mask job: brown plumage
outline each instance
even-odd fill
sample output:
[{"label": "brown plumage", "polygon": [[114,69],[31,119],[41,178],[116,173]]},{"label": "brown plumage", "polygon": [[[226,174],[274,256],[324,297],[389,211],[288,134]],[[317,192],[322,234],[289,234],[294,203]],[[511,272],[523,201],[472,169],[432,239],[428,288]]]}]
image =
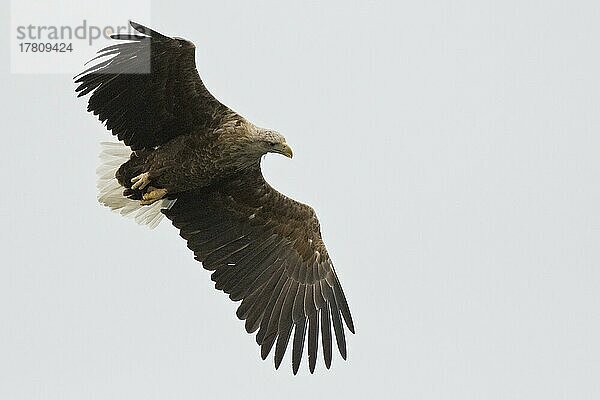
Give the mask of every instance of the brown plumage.
[{"label": "brown plumage", "polygon": [[210,272],[216,288],[229,294],[232,300],[241,301],[237,313],[249,333],[255,332],[263,360],[275,346],[275,368],[279,367],[289,341],[292,340],[292,365],[294,374],[298,370],[307,338],[309,370],[314,372],[320,336],[325,365],[330,368],[334,335],[342,358],[346,358],[345,326],[354,334],[354,327],[348,304],[322,239],[318,220],[312,208],[289,198],[273,189],[263,178],[260,167],[261,157],[270,151],[291,157],[291,150],[280,133],[257,127],[215,99],[204,86],[196,70],[193,44],[183,39],[168,37],[133,22],[131,26],[143,35],[114,35],[113,39],[128,40],[101,50],[97,58],[106,58],[76,77],[78,95],[90,94],[88,107],[116,137],[131,149],[123,163],[118,158],[121,150],[110,146],[105,154],[108,160],[101,172],[100,201],[123,214],[138,212],[150,226],[158,223],[161,215],[147,217],[144,210],[154,206],[171,220],[203,266]]}]

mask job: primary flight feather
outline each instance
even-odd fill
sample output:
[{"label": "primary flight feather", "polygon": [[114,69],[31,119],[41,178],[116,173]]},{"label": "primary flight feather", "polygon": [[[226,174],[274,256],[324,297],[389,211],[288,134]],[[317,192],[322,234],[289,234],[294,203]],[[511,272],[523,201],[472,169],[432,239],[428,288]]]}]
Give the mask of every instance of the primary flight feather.
[{"label": "primary flight feather", "polygon": [[222,290],[234,301],[241,301],[236,313],[250,334],[254,331],[264,360],[275,346],[275,368],[279,367],[290,341],[292,345],[292,366],[294,375],[298,370],[307,341],[309,371],[314,372],[320,341],[326,367],[330,367],[332,356],[332,342],[334,335],[341,357],[346,358],[345,328],[354,333],[354,325],[343,290],[321,237],[319,222],[313,209],[278,192],[265,181],[260,168],[261,157],[270,152],[292,157],[292,151],[281,134],[276,131],[257,127],[213,97],[203,84],[195,65],[195,46],[187,40],[168,37],[131,21],[131,25],[139,34],[117,34],[111,38],[124,41],[99,51],[98,63],[76,76],[78,96],[90,94],[88,107],[122,143],[106,143],[101,154],[102,164],[99,168],[99,201],[122,214],[135,217],[138,222],[155,227],[164,214],[171,220],[205,269],[213,271],[211,277],[217,289]]}]

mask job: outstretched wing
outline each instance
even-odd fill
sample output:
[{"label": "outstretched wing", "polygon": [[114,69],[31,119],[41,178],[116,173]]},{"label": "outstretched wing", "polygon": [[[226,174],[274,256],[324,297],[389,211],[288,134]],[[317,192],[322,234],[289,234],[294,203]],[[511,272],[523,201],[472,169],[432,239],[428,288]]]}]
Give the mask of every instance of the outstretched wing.
[{"label": "outstretched wing", "polygon": [[123,34],[113,35],[111,38],[129,41],[103,48],[92,61],[102,59],[98,63],[75,77],[79,85],[76,90],[82,96],[92,92],[88,105],[88,111],[93,112],[117,137],[134,150],[159,146],[177,136],[201,132],[218,122],[218,117],[228,111],[227,107],[214,98],[205,87],[196,69],[195,62],[195,47],[191,42],[177,38],[170,38],[134,22],[130,22],[131,26],[143,35],[129,35]]},{"label": "outstretched wing", "polygon": [[350,331],[354,333],[353,322],[345,296],[321,237],[318,220],[312,208],[286,197],[268,185],[257,168],[217,187],[188,192],[179,197],[171,209],[163,211],[180,231],[180,235],[188,241],[188,246],[207,270],[214,271],[211,276],[216,288],[225,291],[233,301],[242,300],[236,315],[244,321],[248,334],[257,331],[256,340],[261,347],[261,355],[264,360],[275,344],[275,367],[279,368],[293,329],[292,361],[293,373],[297,373],[303,353],[305,338],[308,337],[308,356],[310,372],[314,371],[317,355],[318,339],[321,335],[325,365],[330,368],[332,353],[332,325],[340,355],[346,359],[346,345],[342,318]]}]

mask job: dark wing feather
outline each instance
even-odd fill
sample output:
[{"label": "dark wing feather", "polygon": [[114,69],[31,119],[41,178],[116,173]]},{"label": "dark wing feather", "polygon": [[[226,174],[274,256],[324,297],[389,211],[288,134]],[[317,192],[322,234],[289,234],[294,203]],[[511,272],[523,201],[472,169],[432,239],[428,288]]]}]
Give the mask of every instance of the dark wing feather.
[{"label": "dark wing feather", "polygon": [[91,93],[88,104],[88,111],[99,117],[100,121],[105,122],[108,129],[133,150],[137,150],[159,146],[180,135],[197,134],[210,129],[219,123],[219,117],[225,114],[229,109],[213,97],[205,87],[196,69],[195,60],[195,47],[191,42],[177,38],[171,38],[131,21],[131,26],[143,35],[113,35],[112,39],[127,40],[128,42],[116,44],[99,51],[98,56],[92,60],[104,59],[75,77],[75,82],[79,84],[75,91],[81,96]]},{"label": "dark wing feather", "polygon": [[332,324],[340,354],[346,359],[346,346],[343,321],[350,332],[355,332],[348,304],[321,237],[318,220],[312,208],[288,198],[268,186],[257,166],[226,183],[215,187],[192,191],[182,194],[171,209],[163,211],[172,221],[204,267],[211,271],[215,286],[229,294],[232,300],[242,300],[237,312],[238,317],[246,321],[245,328],[250,333],[257,331],[256,339],[261,348],[261,355],[264,360],[275,346],[275,367],[279,367],[290,341],[292,342],[292,366],[294,374],[298,370],[307,341],[310,373],[315,368],[319,337],[321,336],[326,367],[330,367],[332,355]]}]

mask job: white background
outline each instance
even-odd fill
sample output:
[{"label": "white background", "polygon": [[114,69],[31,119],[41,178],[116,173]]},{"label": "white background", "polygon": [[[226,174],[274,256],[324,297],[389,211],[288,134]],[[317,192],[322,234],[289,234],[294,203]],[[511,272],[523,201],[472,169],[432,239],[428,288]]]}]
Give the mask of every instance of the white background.
[{"label": "white background", "polygon": [[[262,363],[253,336],[247,335],[234,313],[237,305],[212,287],[208,272],[202,269],[168,221],[152,232],[101,207],[94,198],[98,143],[109,135],[73,94],[72,75],[10,75],[8,36],[1,39],[5,54],[0,77],[3,130],[0,157],[2,226],[0,284],[0,397],[4,399],[166,399],[301,398],[504,399],[600,399],[600,213],[600,79],[600,4],[594,1],[547,1],[295,2],[233,2],[173,1],[152,3],[152,27],[166,34],[185,37],[196,42],[198,67],[208,88],[222,101],[257,124],[282,131],[294,149],[294,160],[269,155],[262,166],[269,181],[284,193],[314,206],[355,318],[357,334],[348,338],[349,361],[336,357],[328,372],[320,359],[315,374],[310,376],[304,359],[298,376],[292,376],[288,356],[279,371],[274,371],[272,358]],[[5,5],[3,19],[11,19]]]}]

